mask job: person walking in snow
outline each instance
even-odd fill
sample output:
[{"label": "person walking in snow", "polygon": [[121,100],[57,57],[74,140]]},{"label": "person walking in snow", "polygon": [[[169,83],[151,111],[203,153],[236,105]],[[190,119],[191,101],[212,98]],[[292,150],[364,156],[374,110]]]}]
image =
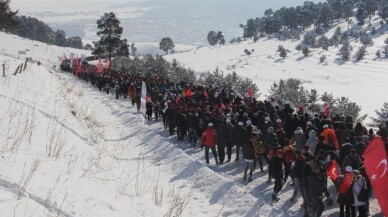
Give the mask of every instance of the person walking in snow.
[{"label": "person walking in snow", "polygon": [[306,139],[302,129],[301,127],[297,127],[296,132],[295,130],[294,135],[291,141],[291,143],[295,143],[295,149],[301,152],[303,151],[303,148],[306,143]]},{"label": "person walking in snow", "polygon": [[307,145],[310,152],[314,155],[315,155],[316,149],[318,143],[317,132],[314,130],[310,130],[308,136],[308,140],[307,138],[306,145]]},{"label": "person walking in snow", "polygon": [[227,158],[226,164],[231,162],[232,149],[234,145],[234,139],[235,127],[233,126],[231,118],[227,118],[226,121],[226,125],[227,131],[226,140]]},{"label": "person walking in snow", "polygon": [[159,104],[158,100],[154,100],[156,101],[153,103],[153,110],[156,122],[157,121],[158,121],[159,116],[160,112],[160,102]]},{"label": "person walking in snow", "polygon": [[245,181],[247,177],[248,168],[250,170],[249,175],[248,182],[251,182],[252,180],[252,176],[254,168],[255,152],[254,147],[253,138],[257,132],[257,128],[255,132],[256,133],[251,133],[250,139],[245,143],[243,144],[242,148],[243,156],[245,164],[245,167],[243,181]]},{"label": "person walking in snow", "polygon": [[201,137],[201,142],[202,144],[205,148],[205,154],[206,164],[209,164],[209,150],[211,150],[216,162],[216,165],[218,165],[219,161],[218,161],[216,149],[217,139],[217,134],[214,128],[212,127],[214,126],[213,123],[208,123],[208,127],[203,133]]},{"label": "person walking in snow", "polygon": [[272,197],[271,197],[273,202],[277,202],[279,201],[278,194],[283,187],[283,151],[279,148],[281,148],[279,144],[278,148],[275,153],[276,153],[272,158],[270,161],[270,167],[272,178],[276,179],[275,180]]},{"label": "person walking in snow", "polygon": [[291,143],[290,144],[288,139],[285,139],[286,143],[289,143],[283,148],[284,158],[284,164],[285,170],[284,179],[284,183],[286,183],[288,176],[290,176],[292,180],[292,185],[294,185],[293,177],[291,174],[291,166],[292,164],[295,160],[295,149]]},{"label": "person walking in snow", "polygon": [[295,154],[295,160],[293,164],[292,163],[291,173],[294,178],[294,189],[293,194],[290,200],[292,204],[293,203],[295,202],[298,191],[302,197],[303,201],[303,203],[304,213],[308,214],[308,201],[305,189],[303,186],[303,181],[302,172],[307,162],[304,156],[298,151],[296,151]]},{"label": "person walking in snow", "polygon": [[240,148],[246,143],[249,137],[248,132],[248,130],[243,126],[243,122],[239,122],[234,134],[234,140],[236,147],[236,157],[235,161],[239,161]]},{"label": "person walking in snow", "polygon": [[322,173],[321,168],[316,161],[311,165],[312,167],[311,172],[307,175],[309,193],[311,201],[311,216],[316,217],[320,217],[322,214],[324,210],[323,197],[323,190],[325,185],[325,181],[322,179],[327,178],[320,173]]},{"label": "person walking in snow", "polygon": [[152,118],[153,109],[153,105],[152,101],[150,101],[146,103],[146,113],[148,121],[150,121]]}]

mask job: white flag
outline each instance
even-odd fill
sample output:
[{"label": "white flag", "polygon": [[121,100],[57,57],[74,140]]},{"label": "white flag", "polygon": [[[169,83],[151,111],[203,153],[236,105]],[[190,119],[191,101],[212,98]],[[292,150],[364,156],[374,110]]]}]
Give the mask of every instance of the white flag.
[{"label": "white flag", "polygon": [[146,112],[146,98],[147,94],[146,85],[144,81],[142,82],[141,97],[141,105],[142,121],[144,127]]}]

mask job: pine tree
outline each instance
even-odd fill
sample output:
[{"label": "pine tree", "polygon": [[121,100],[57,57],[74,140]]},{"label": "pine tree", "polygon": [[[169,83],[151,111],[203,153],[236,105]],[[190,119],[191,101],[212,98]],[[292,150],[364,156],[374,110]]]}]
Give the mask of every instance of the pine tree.
[{"label": "pine tree", "polygon": [[371,23],[372,15],[374,15],[377,9],[377,1],[375,0],[362,0],[362,2],[365,6],[365,9],[369,17],[369,24]]},{"label": "pine tree", "polygon": [[55,45],[65,47],[69,44],[67,42],[66,33],[62,30],[57,30],[55,33]]},{"label": "pine tree", "polygon": [[324,35],[322,35],[318,40],[318,46],[321,47],[322,47],[322,49],[327,51],[329,46],[330,46],[330,42],[328,38]]},{"label": "pine tree", "polygon": [[217,44],[218,43],[217,36],[218,36],[216,32],[214,31],[210,31],[207,36],[207,39],[209,43],[209,45],[213,46]]},{"label": "pine tree", "polygon": [[372,117],[373,122],[378,126],[381,125],[387,124],[388,122],[388,102],[385,102],[380,110],[375,110],[376,116],[377,117]]},{"label": "pine tree", "polygon": [[279,56],[283,58],[284,60],[287,56],[287,54],[289,51],[285,49],[282,45],[279,45],[277,52],[278,51],[279,52]]},{"label": "pine tree", "polygon": [[107,54],[110,63],[113,56],[120,56],[129,57],[129,52],[128,45],[126,40],[121,40],[121,35],[124,29],[120,25],[120,21],[113,12],[105,13],[101,18],[97,20],[98,30],[97,35],[100,36],[100,41],[93,42],[96,49],[91,53],[95,55],[100,55]]},{"label": "pine tree", "polygon": [[379,13],[378,13],[381,18],[381,25],[383,26],[385,22],[388,17],[388,0],[379,0],[377,5]]},{"label": "pine tree", "polygon": [[344,61],[346,61],[350,59],[350,56],[352,48],[350,45],[350,43],[348,40],[343,42],[343,46],[340,49],[338,55],[340,55]]},{"label": "pine tree", "polygon": [[362,32],[360,36],[360,42],[365,46],[369,46],[373,45],[373,42],[372,37],[369,36],[366,32]]},{"label": "pine tree", "polygon": [[359,61],[365,56],[366,52],[366,48],[365,46],[361,46],[357,52],[356,53],[354,57],[355,60],[358,61]]},{"label": "pine tree", "polygon": [[223,33],[220,31],[218,31],[216,38],[217,39],[217,43],[221,45],[224,45],[225,43],[225,41]]},{"label": "pine tree", "polygon": [[169,49],[170,50],[172,50],[176,47],[175,46],[171,38],[167,37],[163,37],[165,38],[162,38],[160,43],[159,44],[159,48],[168,54]]},{"label": "pine tree", "polygon": [[341,32],[341,28],[339,27],[337,27],[334,34],[333,35],[330,40],[330,43],[335,46],[338,46],[340,42],[340,38],[342,33]]},{"label": "pine tree", "polygon": [[10,6],[9,8],[10,0],[0,0],[0,30],[10,31],[13,30],[17,29],[19,26],[18,20],[17,22],[15,19],[15,15],[19,12],[17,11],[11,11]]},{"label": "pine tree", "polygon": [[305,58],[306,57],[311,53],[311,52],[307,46],[305,46],[302,50],[302,52]]},{"label": "pine tree", "polygon": [[343,4],[343,14],[347,21],[348,25],[348,29],[349,31],[350,21],[350,17],[352,17],[354,13],[354,4],[352,0],[346,0]]},{"label": "pine tree", "polygon": [[304,35],[303,44],[306,46],[313,48],[315,48],[316,44],[316,34],[313,32],[308,32]]},{"label": "pine tree", "polygon": [[358,22],[358,25],[363,26],[365,24],[365,20],[368,16],[368,14],[365,7],[364,3],[359,3],[357,6],[357,10],[355,16]]}]

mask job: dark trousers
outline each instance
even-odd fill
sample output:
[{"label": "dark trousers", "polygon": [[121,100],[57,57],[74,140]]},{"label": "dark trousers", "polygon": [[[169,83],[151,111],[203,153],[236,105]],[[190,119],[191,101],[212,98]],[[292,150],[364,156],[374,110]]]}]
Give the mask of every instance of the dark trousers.
[{"label": "dark trousers", "polygon": [[227,153],[227,157],[230,162],[231,159],[232,151],[233,145],[234,144],[228,144],[226,145]]},{"label": "dark trousers", "polygon": [[275,178],[274,191],[277,195],[278,194],[282,188],[283,186],[283,178],[280,176],[279,176]]},{"label": "dark trousers", "polygon": [[262,173],[263,171],[263,163],[261,155],[259,158],[258,156],[255,160],[254,165],[254,169],[256,169],[256,165],[258,161],[259,162],[260,170]]},{"label": "dark trousers", "polygon": [[209,150],[210,148],[215,159],[217,159],[217,153],[215,147],[209,148],[210,147],[205,147],[205,152],[206,164],[209,164]]},{"label": "dark trousers", "polygon": [[236,145],[236,161],[240,160],[239,159],[240,151],[241,146],[240,145]]},{"label": "dark trousers", "polygon": [[223,145],[217,145],[218,152],[219,156],[219,159],[220,163],[224,163],[225,157],[225,146]]},{"label": "dark trousers", "polygon": [[191,128],[190,127],[188,131],[189,133],[189,141],[192,146],[196,146],[195,145],[197,142],[197,134],[196,129]]},{"label": "dark trousers", "polygon": [[[290,177],[291,169],[291,164],[293,163],[284,163],[285,169],[285,173],[284,182],[286,182],[288,177],[289,175]],[[293,180],[292,176],[291,179]]]},{"label": "dark trousers", "polygon": [[367,217],[367,209],[365,205],[363,206],[359,206],[357,207],[358,211],[358,217]]},{"label": "dark trousers", "polygon": [[351,206],[347,206],[347,205],[340,204],[340,212],[339,217],[356,217],[355,208],[356,207]]},{"label": "dark trousers", "polygon": [[322,214],[324,210],[324,206],[322,198],[322,196],[318,196],[320,197],[311,197],[311,210],[313,217],[320,217]]},{"label": "dark trousers", "polygon": [[244,178],[245,179],[247,175],[248,169],[250,170],[249,174],[249,178],[252,178],[252,176],[254,169],[254,163],[253,159],[251,160],[246,160],[245,163]]},{"label": "dark trousers", "polygon": [[173,135],[174,131],[175,125],[173,120],[167,120],[168,124],[169,131],[170,135]]},{"label": "dark trousers", "polygon": [[166,115],[165,113],[162,113],[162,117],[164,128],[167,129],[168,125]]}]

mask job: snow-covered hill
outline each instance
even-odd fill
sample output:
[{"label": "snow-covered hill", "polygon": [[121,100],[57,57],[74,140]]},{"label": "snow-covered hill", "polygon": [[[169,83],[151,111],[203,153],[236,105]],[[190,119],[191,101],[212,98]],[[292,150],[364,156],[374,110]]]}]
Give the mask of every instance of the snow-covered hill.
[{"label": "snow-covered hill", "polygon": [[[186,67],[190,67],[199,72],[213,71],[217,67],[225,73],[230,73],[234,71],[239,75],[247,77],[253,80],[258,86],[263,97],[268,96],[268,91],[273,82],[277,82],[281,79],[296,78],[305,81],[304,87],[317,89],[319,93],[328,92],[332,92],[334,96],[345,96],[358,103],[362,108],[362,113],[373,117],[375,109],[381,108],[384,102],[388,101],[388,97],[384,91],[387,87],[388,75],[388,59],[377,59],[375,54],[377,50],[384,47],[384,41],[388,36],[383,29],[382,33],[373,38],[374,45],[367,48],[367,54],[364,59],[358,62],[351,60],[347,62],[343,63],[341,57],[337,55],[340,47],[330,47],[328,52],[321,49],[316,49],[309,57],[304,57],[301,51],[297,51],[295,48],[301,41],[283,41],[275,39],[261,39],[255,43],[251,40],[242,42],[238,44],[230,44],[219,47],[201,47],[188,52],[165,56],[169,60],[176,59]],[[287,49],[291,51],[286,59],[283,60],[276,51],[279,45],[283,45]],[[353,47],[351,58],[362,44],[354,40],[350,42]],[[373,24],[379,32],[380,28],[378,23],[379,19],[375,16]],[[320,58],[323,54],[327,57],[326,63],[320,63]],[[244,53],[244,49],[253,50],[255,51],[249,56]],[[339,25],[343,31],[347,29],[347,23],[342,23]],[[326,34],[330,38],[336,27],[334,27]]]},{"label": "snow-covered hill", "polygon": [[[44,217],[78,217],[167,216],[301,216],[301,197],[294,205],[288,202],[293,190],[288,182],[280,193],[281,201],[275,205],[269,201],[273,186],[265,183],[267,177],[266,173],[255,172],[251,184],[242,183],[243,163],[235,162],[218,166],[204,164],[204,151],[199,148],[192,148],[185,142],[178,142],[175,136],[169,136],[160,122],[150,121],[142,129],[140,116],[127,100],[116,101],[113,95],[107,95],[70,75],[53,70],[52,66],[57,63],[57,57],[68,52],[87,54],[80,50],[72,50],[30,41],[0,32],[0,53],[0,60],[5,60],[9,68],[6,77],[0,77],[0,216],[9,217],[13,216]],[[28,49],[27,55],[41,61],[43,65],[29,64],[25,71],[15,76],[11,74],[18,65],[24,61],[25,56],[18,56],[16,51]],[[222,55],[237,58],[233,51],[234,46],[226,46],[220,49],[201,48],[196,51],[204,54],[209,64],[214,61],[206,52],[220,52],[225,49]],[[334,205],[326,209],[324,216],[338,216],[338,206]],[[380,211],[374,198],[371,202],[371,214],[377,216]],[[271,50],[270,45],[277,42],[269,43],[268,47],[262,46],[263,50]],[[330,185],[330,192],[335,195],[334,187]],[[285,61],[295,67],[290,59]],[[251,58],[239,57],[247,61]],[[263,65],[267,70],[272,67]],[[248,42],[244,46],[252,46]],[[179,54],[183,57],[188,54]],[[198,57],[192,54],[192,58]]]}]

